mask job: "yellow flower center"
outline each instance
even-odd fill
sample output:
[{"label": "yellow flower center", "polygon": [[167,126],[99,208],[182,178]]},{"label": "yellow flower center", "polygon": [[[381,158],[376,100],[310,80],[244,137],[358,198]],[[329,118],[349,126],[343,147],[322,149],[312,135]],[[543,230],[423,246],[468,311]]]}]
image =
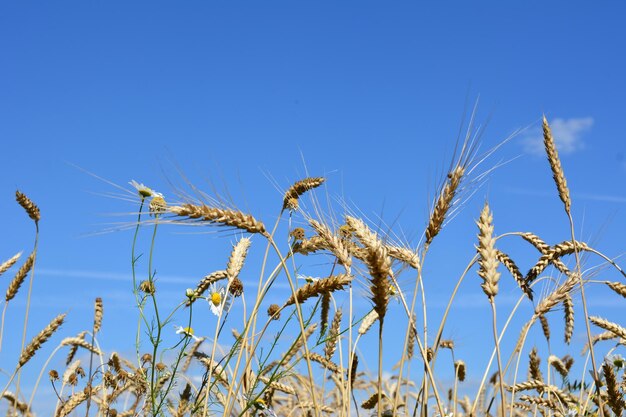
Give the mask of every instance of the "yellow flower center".
[{"label": "yellow flower center", "polygon": [[185,334],[192,335],[194,334],[193,328],[189,327],[184,327],[183,330]]},{"label": "yellow flower center", "polygon": [[222,300],[222,295],[218,292],[214,292],[211,296],[211,301],[213,304],[216,307],[220,305]]}]

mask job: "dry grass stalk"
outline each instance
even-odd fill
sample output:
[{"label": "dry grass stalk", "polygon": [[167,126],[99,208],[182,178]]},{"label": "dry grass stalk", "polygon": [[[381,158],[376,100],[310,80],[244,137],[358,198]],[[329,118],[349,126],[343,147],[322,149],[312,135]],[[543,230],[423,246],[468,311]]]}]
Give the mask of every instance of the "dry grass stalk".
[{"label": "dry grass stalk", "polygon": [[325,225],[313,219],[312,218],[309,222],[312,227],[323,241],[326,249],[330,250],[340,264],[349,270],[352,261],[348,250],[341,239],[330,231],[330,229]]},{"label": "dry grass stalk", "polygon": [[588,318],[593,324],[606,330],[612,332],[616,336],[622,339],[626,339],[626,329],[617,324],[596,316],[592,316]]},{"label": "dry grass stalk", "polygon": [[231,281],[238,276],[243,266],[251,241],[249,238],[244,237],[240,239],[234,247],[232,251],[227,265],[226,272],[228,276]]},{"label": "dry grass stalk", "polygon": [[377,312],[374,308],[365,316],[360,325],[358,329],[358,335],[362,335],[366,334],[379,317]]},{"label": "dry grass stalk", "polygon": [[298,207],[298,201],[299,197],[308,191],[317,187],[321,185],[326,179],[322,177],[309,177],[298,181],[291,186],[286,192],[283,199],[283,210],[289,208],[292,210],[296,210]]},{"label": "dry grass stalk", "polygon": [[570,294],[566,293],[563,300],[565,324],[564,335],[565,344],[569,344],[573,335],[574,327],[574,307],[572,298]]},{"label": "dry grass stalk", "polygon": [[560,198],[564,204],[566,213],[570,214],[571,201],[564,173],[562,168],[552,133],[545,115],[544,114],[543,121],[544,144],[547,155]]},{"label": "dry grass stalk", "polygon": [[523,275],[515,263],[506,253],[496,250],[496,256],[497,260],[503,264],[509,271],[513,277],[520,288],[528,298],[532,301],[533,297],[532,288],[531,289],[525,280]]},{"label": "dry grass stalk", "polygon": [[199,219],[210,223],[214,223],[219,225],[228,226],[244,230],[250,233],[259,233],[266,237],[270,237],[267,232],[263,223],[257,220],[251,215],[243,213],[239,211],[214,207],[210,207],[205,205],[184,204],[181,206],[174,206],[167,208],[170,212],[178,216],[185,217],[192,219]]},{"label": "dry grass stalk", "polygon": [[7,289],[5,297],[6,302],[7,302],[14,298],[19,290],[25,279],[32,268],[34,264],[36,255],[36,251],[33,251],[24,263],[20,268],[10,283]]},{"label": "dry grass stalk", "polygon": [[266,377],[260,376],[259,379],[262,382],[269,388],[288,394],[292,395],[296,395],[296,391],[290,386],[279,382],[274,380],[270,380],[270,379]]},{"label": "dry grass stalk", "polygon": [[576,241],[576,248],[572,241],[564,241],[552,247],[540,257],[536,264],[528,271],[526,278],[527,283],[529,284],[534,281],[545,268],[550,264],[554,264],[555,260],[563,256],[571,254],[575,252],[575,250],[580,251],[586,251],[591,249],[585,242]]},{"label": "dry grass stalk", "polygon": [[16,201],[22,206],[29,216],[35,223],[39,222],[41,216],[40,211],[37,205],[32,202],[27,196],[19,191],[16,191]]},{"label": "dry grass stalk", "polygon": [[93,330],[94,334],[98,333],[100,331],[102,323],[103,315],[103,303],[102,298],[98,297],[97,297],[95,301],[94,310],[94,319]]},{"label": "dry grass stalk", "polygon": [[338,309],[335,314],[330,328],[328,337],[325,344],[324,351],[325,358],[330,361],[336,349],[339,338],[340,328],[342,317],[342,310]]},{"label": "dry grass stalk", "polygon": [[495,247],[495,239],[493,236],[493,216],[486,201],[477,224],[479,229],[477,252],[478,251],[479,256],[478,264],[480,265],[478,274],[484,281],[481,285],[484,292],[488,297],[491,303],[498,292],[498,283],[500,274],[497,270],[498,263],[497,254]]},{"label": "dry grass stalk", "polygon": [[210,274],[205,276],[198,284],[194,292],[195,298],[201,297],[204,292],[208,289],[210,285],[220,280],[228,278],[228,273],[224,270],[219,270],[221,271],[216,271]]},{"label": "dry grass stalk", "polygon": [[295,295],[293,293],[284,304],[284,307],[295,304],[296,300],[300,303],[302,303],[308,299],[328,292],[333,292],[341,289],[352,281],[352,276],[347,274],[340,274],[338,275],[332,275],[326,278],[317,280],[306,284],[298,289]]},{"label": "dry grass stalk", "polygon": [[[13,393],[9,391],[5,391],[2,397],[8,401],[10,405],[10,407],[14,408],[23,415],[31,416],[32,414],[29,412],[27,404],[19,400]],[[6,410],[9,411],[11,410]]]},{"label": "dry grass stalk", "polygon": [[625,298],[626,298],[626,285],[619,282],[606,282],[607,287],[608,286],[615,292],[621,296]]},{"label": "dry grass stalk", "polygon": [[1,275],[13,266],[21,256],[23,252],[20,252],[15,255],[1,264],[0,267],[0,275]]},{"label": "dry grass stalk", "polygon": [[426,245],[430,245],[435,236],[439,233],[445,220],[446,216],[452,205],[465,171],[464,167],[457,165],[448,175],[448,179],[440,194],[436,203],[430,216],[428,225],[425,233],[426,237]]},{"label": "dry grass stalk", "polygon": [[550,329],[548,321],[545,315],[541,314],[539,317],[540,322],[543,334],[547,341],[549,342],[550,338]]},{"label": "dry grass stalk", "polygon": [[529,355],[529,365],[528,380],[543,381],[543,377],[540,368],[540,364],[541,360],[538,355],[535,347],[533,347]]},{"label": "dry grass stalk", "polygon": [[22,367],[34,356],[36,352],[52,335],[63,323],[66,315],[65,313],[57,316],[38,334],[35,336],[22,352],[19,358],[18,363],[18,367]]},{"label": "dry grass stalk", "polygon": [[[78,337],[67,337],[61,341],[61,346],[71,346],[73,350],[78,347],[81,347],[97,355],[101,355],[101,351],[91,344],[84,340],[84,338]],[[69,358],[71,363],[71,360],[68,355],[68,360]]]},{"label": "dry grass stalk", "polygon": [[605,361],[602,366],[604,376],[606,383],[607,403],[616,416],[621,416],[623,411],[626,406],[623,395],[620,391],[620,388],[615,375],[612,364]]},{"label": "dry grass stalk", "polygon": [[360,242],[365,248],[367,255],[364,261],[368,268],[371,279],[371,284],[372,300],[374,304],[374,309],[378,312],[379,320],[383,322],[390,296],[389,292],[390,286],[388,278],[392,274],[391,263],[386,247],[381,241],[376,234],[369,229],[362,220],[350,216],[346,216],[346,222],[353,231]]}]

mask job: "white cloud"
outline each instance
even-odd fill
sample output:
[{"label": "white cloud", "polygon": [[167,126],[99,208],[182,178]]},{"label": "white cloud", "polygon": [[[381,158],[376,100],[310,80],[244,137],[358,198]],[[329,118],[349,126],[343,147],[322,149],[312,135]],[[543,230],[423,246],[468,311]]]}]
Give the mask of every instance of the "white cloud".
[{"label": "white cloud", "polygon": [[[564,154],[569,154],[581,150],[585,148],[585,144],[581,137],[590,130],[594,122],[593,117],[585,117],[583,118],[574,118],[566,119],[558,118],[554,119],[549,122],[558,151]],[[542,155],[545,153],[543,141],[543,135],[541,127],[537,127],[529,130],[522,140],[523,145],[526,152],[537,155]]]}]

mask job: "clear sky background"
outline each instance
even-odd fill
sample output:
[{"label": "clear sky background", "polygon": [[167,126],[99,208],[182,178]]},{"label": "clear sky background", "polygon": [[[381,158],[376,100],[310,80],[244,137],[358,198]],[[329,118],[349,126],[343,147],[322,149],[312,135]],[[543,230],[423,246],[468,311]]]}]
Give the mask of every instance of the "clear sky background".
[{"label": "clear sky background", "polygon": [[[479,173],[504,162],[483,183],[433,245],[425,272],[434,320],[461,272],[474,253],[475,221],[486,198],[493,207],[496,233],[531,230],[553,244],[568,238],[569,228],[541,147],[540,120],[543,112],[551,121],[574,202],[573,209],[579,235],[613,257],[624,252],[626,193],[626,54],[626,8],[622,2],[518,2],[513,5],[500,2],[130,2],[74,2],[6,3],[0,6],[0,208],[0,254],[3,259],[31,248],[34,229],[13,198],[18,188],[42,207],[41,234],[29,337],[61,311],[69,312],[64,337],[91,326],[93,298],[104,297],[105,317],[101,344],[105,350],[133,351],[132,336],[136,323],[130,279],[131,230],[103,234],[113,223],[132,224],[137,204],[105,196],[120,191],[85,170],[130,190],[131,178],[161,191],[169,201],[178,200],[170,183],[183,184],[181,170],[195,186],[214,196],[216,191],[237,206],[272,225],[280,207],[283,190],[307,174],[329,179],[319,198],[341,199],[377,224],[393,225],[393,232],[406,243],[417,245],[425,227],[432,199],[450,164],[459,130],[477,102],[476,124],[483,127],[481,153],[523,129],[480,166]],[[236,236],[231,233],[198,234],[199,229],[161,228],[155,256],[163,303],[173,303],[206,273],[223,267]],[[458,341],[460,357],[475,359],[482,370],[480,324],[490,317],[475,271],[468,278],[445,335]],[[602,314],[617,321],[624,310],[617,300],[591,291],[590,305]],[[524,272],[538,255],[525,246],[505,241],[502,249],[511,250]],[[6,370],[13,362],[19,330],[6,332],[0,365]],[[7,311],[7,328],[21,329],[25,290]],[[505,311],[518,298],[518,290],[504,273],[500,301]],[[250,256],[257,260],[264,248],[257,236]],[[0,279],[3,290],[13,274],[5,274]],[[583,326],[579,320],[575,337],[581,341]],[[549,318],[560,327],[561,313]],[[600,279],[619,279],[613,272]],[[275,301],[288,296],[284,288]],[[199,324],[199,333],[212,328]],[[600,263],[590,258],[588,268]]]}]

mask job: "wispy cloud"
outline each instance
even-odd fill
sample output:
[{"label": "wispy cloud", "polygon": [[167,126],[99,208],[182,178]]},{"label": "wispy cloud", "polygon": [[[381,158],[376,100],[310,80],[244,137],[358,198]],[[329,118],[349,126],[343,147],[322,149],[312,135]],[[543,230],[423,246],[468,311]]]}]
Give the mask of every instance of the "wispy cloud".
[{"label": "wispy cloud", "polygon": [[[621,196],[587,193],[572,193],[573,198],[581,200],[594,201],[613,203],[626,203],[626,196]],[[542,191],[534,189],[528,189],[512,187],[507,187],[502,190],[508,193],[531,196],[544,197],[551,197],[555,195],[552,191]]]},{"label": "wispy cloud", "polygon": [[[567,119],[557,118],[550,121],[550,125],[552,132],[558,151],[564,154],[568,154],[585,149],[585,144],[582,138],[584,134],[588,132],[593,125],[594,121],[593,117],[585,117],[583,118],[573,118]],[[545,152],[543,142],[543,133],[541,127],[536,127],[528,130],[526,134],[522,137],[522,143],[526,152],[536,155],[543,155]]]}]

